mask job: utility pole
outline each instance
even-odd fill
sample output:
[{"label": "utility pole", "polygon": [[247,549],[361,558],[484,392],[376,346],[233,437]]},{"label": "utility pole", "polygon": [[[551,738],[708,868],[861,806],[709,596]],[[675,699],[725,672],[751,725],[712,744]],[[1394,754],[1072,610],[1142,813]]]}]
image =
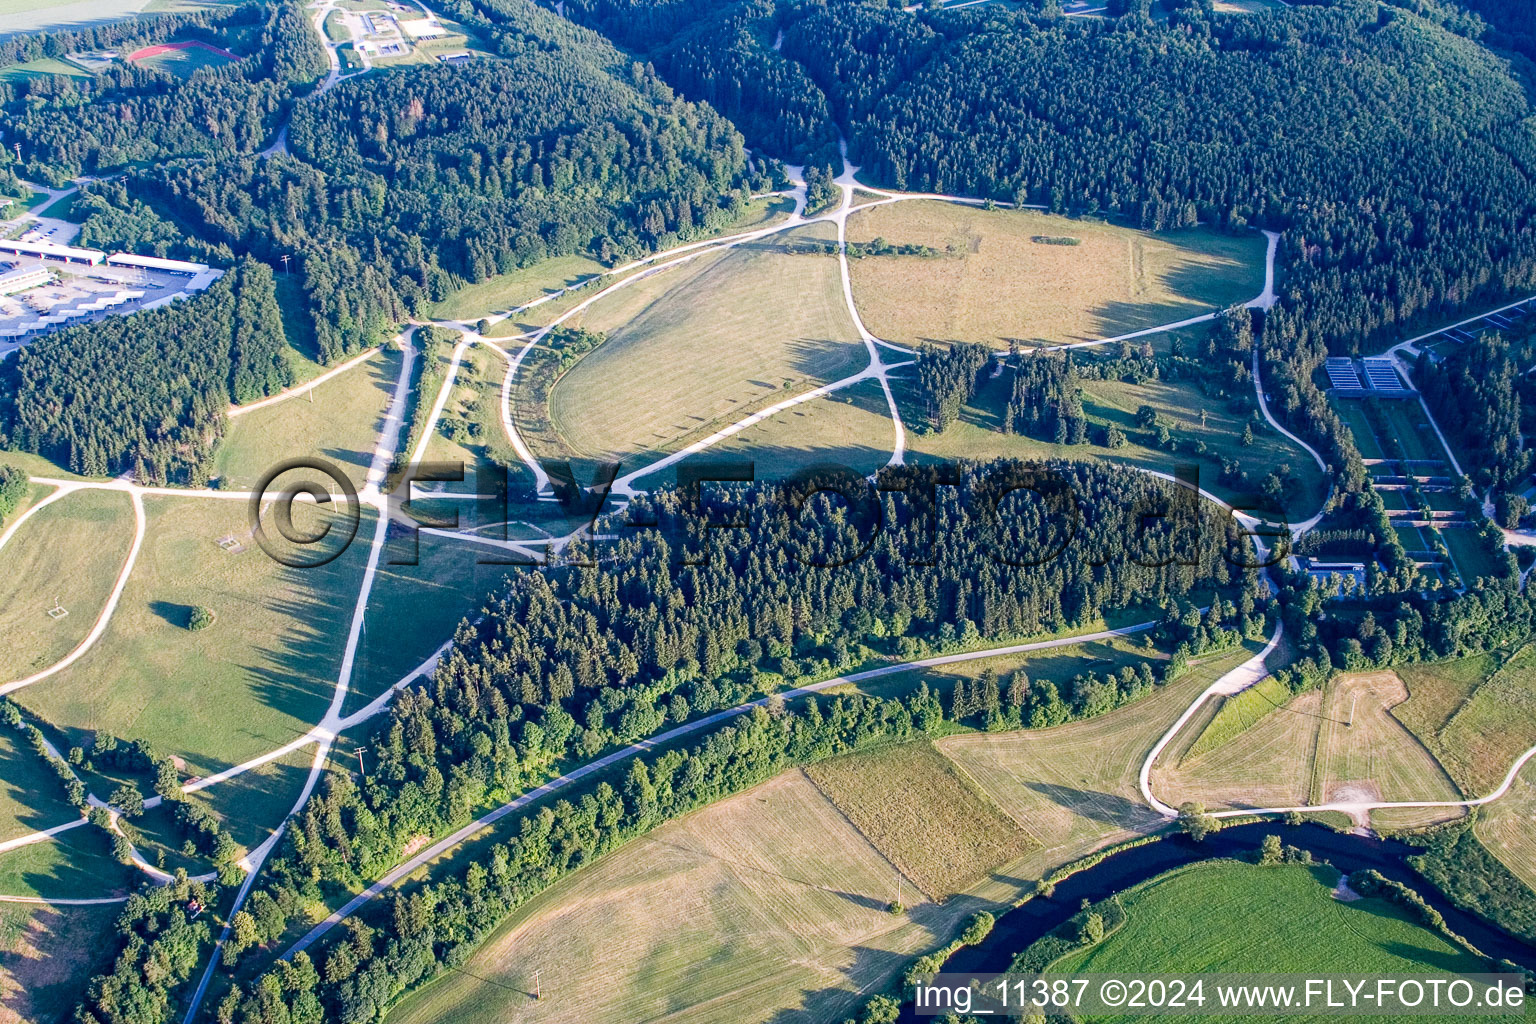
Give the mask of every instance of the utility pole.
[{"label": "utility pole", "polygon": [[1354,694],[1352,697],[1351,707],[1347,724],[1347,727],[1352,728],[1353,718],[1355,711],[1356,702],[1358,698],[1358,694]]},{"label": "utility pole", "polygon": [[359,762],[360,777],[366,778],[364,764],[363,751],[360,746],[356,751]]},{"label": "utility pole", "polygon": [[284,254],[279,257],[283,265],[285,276],[289,272],[288,268],[289,262],[291,257],[287,254]]},{"label": "utility pole", "polygon": [[536,988],[535,997],[536,1001],[541,1001],[541,992],[539,976],[540,976],[540,972],[537,968],[535,971],[535,990]]}]

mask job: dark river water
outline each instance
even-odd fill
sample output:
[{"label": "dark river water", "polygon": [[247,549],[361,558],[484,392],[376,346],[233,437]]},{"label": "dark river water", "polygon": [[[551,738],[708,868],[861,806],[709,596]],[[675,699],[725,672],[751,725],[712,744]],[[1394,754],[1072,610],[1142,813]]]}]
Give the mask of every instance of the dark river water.
[{"label": "dark river water", "polygon": [[[1488,955],[1507,959],[1528,967],[1536,967],[1536,948],[1454,906],[1405,862],[1406,857],[1420,850],[1400,842],[1339,833],[1318,825],[1289,826],[1267,822],[1228,827],[1197,844],[1181,834],[1110,856],[1097,865],[1059,882],[1051,899],[1036,898],[999,916],[992,932],[981,944],[960,949],[944,965],[945,972],[990,973],[1006,972],[1019,952],[1076,914],[1083,899],[1095,902],[1177,867],[1211,858],[1248,856],[1254,853],[1265,835],[1276,834],[1286,843],[1312,852],[1316,859],[1327,861],[1344,873],[1373,868],[1384,876],[1410,886],[1444,916],[1449,927]],[[902,1021],[929,1020],[912,1015],[909,1004],[904,1009]]]}]

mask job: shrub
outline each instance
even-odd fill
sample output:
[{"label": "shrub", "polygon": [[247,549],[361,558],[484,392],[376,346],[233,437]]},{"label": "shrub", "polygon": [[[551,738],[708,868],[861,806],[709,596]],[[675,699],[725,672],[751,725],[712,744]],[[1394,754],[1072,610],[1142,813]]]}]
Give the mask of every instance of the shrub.
[{"label": "shrub", "polygon": [[195,606],[189,616],[187,628],[192,631],[197,631],[207,628],[212,625],[215,619],[214,613],[205,606]]}]

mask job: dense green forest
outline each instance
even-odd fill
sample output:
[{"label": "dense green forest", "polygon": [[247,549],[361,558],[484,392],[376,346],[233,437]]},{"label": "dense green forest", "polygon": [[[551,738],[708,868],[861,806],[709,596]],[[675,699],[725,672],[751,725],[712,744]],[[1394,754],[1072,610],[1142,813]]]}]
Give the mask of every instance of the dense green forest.
[{"label": "dense green forest", "polygon": [[507,5],[524,37],[503,36],[507,62],[422,66],[361,77],[295,107],[286,153],[189,165],[136,177],[128,191],[169,214],[210,246],[267,260],[290,254],[303,273],[322,358],[329,360],[376,340],[411,311],[463,283],[519,268],[547,257],[582,252],[610,262],[718,228],[740,214],[754,187],[770,183],[749,173],[739,133],[708,106],[679,101],[649,70],[626,61],[610,45],[524,2]]},{"label": "dense green forest", "polygon": [[81,474],[103,476],[132,471],[137,481],[148,484],[205,483],[208,459],[222,434],[228,405],[276,392],[292,381],[270,268],[253,260],[243,260],[204,292],[180,303],[56,331],[32,344],[1,365],[0,440],[11,447],[40,453]]},{"label": "dense green forest", "polygon": [[1530,453],[1523,448],[1521,399],[1519,392],[1520,368],[1516,366],[1502,337],[1485,335],[1453,350],[1441,364],[1433,365],[1427,357],[1421,359],[1414,378],[1437,421],[1446,431],[1467,472],[1479,486],[1522,491],[1531,463]]},{"label": "dense green forest", "polygon": [[[984,639],[1031,636],[1086,625],[1115,610],[1136,609],[1162,621],[1157,636],[1177,652],[1168,672],[1229,637],[1262,635],[1268,611],[1256,573],[1234,568],[1221,552],[1230,539],[1212,517],[1195,539],[1192,520],[1136,513],[1171,508],[1170,484],[1133,471],[1066,462],[1049,467],[1066,489],[1004,497],[1004,487],[1042,481],[1019,463],[967,468],[950,488],[933,468],[888,471],[877,499],[867,494],[849,510],[822,494],[796,516],[797,501],[774,486],[688,498],[671,491],[636,500],[624,514],[630,526],[612,565],[578,565],[520,574],[489,601],[483,621],[463,625],[430,683],[404,690],[371,737],[369,777],[357,787],[340,776],[294,820],[251,903],[253,945],[279,935],[309,897],[374,876],[394,862],[411,836],[442,833],[467,823],[486,804],[504,801],[539,784],[556,763],[587,759],[675,724],[807,680],[829,677],[873,658],[976,647]],[[1021,715],[1092,716],[1146,693],[1148,677],[1086,678],[1053,698],[1042,688],[1014,711]],[[852,511],[870,499],[883,504],[883,529],[871,538],[872,510]],[[1218,589],[1227,594],[1208,617],[1194,607]],[[737,515],[751,527],[731,532],[707,527]],[[695,800],[692,775],[677,798]]]},{"label": "dense green forest", "polygon": [[217,158],[256,151],[267,144],[295,97],[328,69],[323,49],[307,24],[299,4],[290,0],[270,7],[252,4],[235,8],[215,22],[206,16],[197,34],[219,44],[252,51],[243,59],[218,68],[204,68],[185,81],[166,71],[134,63],[116,63],[88,80],[62,76],[34,77],[0,89],[0,101],[6,112],[6,146],[20,142],[24,176],[56,185],[81,174],[99,174],[180,157]]},{"label": "dense green forest", "polygon": [[[1012,13],[993,5],[958,11],[905,11],[898,4],[817,2],[714,4],[696,0],[575,0],[567,9],[650,58],[679,89],[717,101],[747,132],[750,142],[785,158],[834,162],[828,130],[847,136],[851,158],[872,181],[889,186],[1042,203],[1058,212],[1110,214],[1153,229],[1208,223],[1238,229],[1256,225],[1284,232],[1279,259],[1281,297],[1264,335],[1264,354],[1277,405],[1293,427],[1324,451],[1348,489],[1365,483],[1357,450],[1311,380],[1326,353],[1374,347],[1405,323],[1447,315],[1474,298],[1536,288],[1536,138],[1526,86],[1517,69],[1479,43],[1508,44],[1530,30],[1530,6],[1514,0],[1468,0],[1484,20],[1436,0],[1341,0],[1243,16],[1216,15],[1199,3],[1159,4],[1167,18],[1151,21],[1132,3],[1120,19],[1064,18],[1045,9]],[[809,78],[819,92],[797,87],[792,105],[774,88],[738,90],[739,68],[770,66],[757,74],[771,84]]]}]

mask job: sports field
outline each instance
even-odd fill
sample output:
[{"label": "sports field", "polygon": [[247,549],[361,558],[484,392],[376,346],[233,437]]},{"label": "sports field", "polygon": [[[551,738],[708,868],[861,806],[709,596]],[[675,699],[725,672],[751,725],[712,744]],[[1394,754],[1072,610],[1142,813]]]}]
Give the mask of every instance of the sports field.
[{"label": "sports field", "polygon": [[148,48],[128,57],[132,62],[144,67],[169,73],[183,79],[189,78],[199,69],[224,67],[234,62],[230,53],[203,43],[194,41],[185,43],[172,43]]},{"label": "sports field", "polygon": [[108,937],[121,908],[117,906],[56,907],[0,904],[0,1024],[34,1024],[65,1019],[78,1003],[80,979],[94,973],[113,952]]},{"label": "sports field", "polygon": [[358,487],[362,484],[399,375],[402,353],[391,344],[375,356],[315,387],[307,394],[232,418],[216,456],[213,473],[225,489],[245,489],[256,486],[263,474],[283,460],[299,457],[321,457],[335,464]]},{"label": "sports field", "polygon": [[856,371],[866,359],[844,305],[834,256],[788,254],[784,248],[802,235],[798,230],[699,259],[622,290],[592,306],[579,320],[579,326],[607,332],[608,340],[570,368],[549,393],[549,415],[552,426],[573,454],[594,459],[619,459],[632,465],[654,452],[670,450],[767,405]]},{"label": "sports field", "polygon": [[[68,669],[45,683],[16,692],[17,701],[67,733],[70,743],[82,743],[91,730],[104,730],[123,739],[147,739],[163,752],[185,756],[191,774],[206,775],[285,744],[319,721],[329,700],[367,552],[367,543],[355,543],[336,560],[315,569],[290,569],[278,564],[249,540],[246,502],[232,500],[146,497],[148,527],[139,558],[108,629],[94,648]],[[196,633],[185,626],[192,607],[209,607],[217,617],[213,625]],[[217,541],[233,536],[246,546],[238,553],[222,550]],[[366,538],[373,522],[365,515],[358,530]]]},{"label": "sports field", "polygon": [[[70,493],[33,514],[0,550],[0,657],[4,657],[6,679],[19,678],[59,661],[87,636],[104,606],[130,548],[135,522],[127,493],[91,489]],[[57,615],[60,606],[66,614]]]},{"label": "sports field", "polygon": [[1014,821],[997,808],[975,784],[925,740],[896,747],[842,757],[812,765],[805,771],[821,792],[893,863],[931,898],[940,899],[969,887],[999,865],[1015,860],[1037,843]]},{"label": "sports field", "polygon": [[[1127,975],[1156,973],[1239,972],[1444,976],[1486,970],[1486,962],[1409,919],[1405,910],[1381,899],[1337,900],[1332,893],[1339,871],[1331,867],[1278,866],[1264,867],[1232,861],[1209,861],[1180,869],[1133,888],[1120,897],[1127,915],[1124,923],[1092,949],[1063,958],[1051,970],[1058,973],[1097,972]],[[1202,1020],[1224,1019],[1212,1014]]]},{"label": "sports field", "polygon": [[[848,241],[927,245],[945,254],[935,258],[892,256],[854,259],[851,269],[855,300],[867,327],[877,336],[906,345],[926,341],[976,341],[1003,348],[1013,339],[1028,343],[1059,343],[1109,337],[1187,318],[1254,298],[1263,289],[1265,238],[1256,232],[1229,235],[1205,229],[1153,234],[1094,221],[1069,219],[1030,211],[988,210],[938,201],[909,201],[865,209],[848,218]],[[1044,244],[1040,238],[1076,238],[1079,244]]]}]

